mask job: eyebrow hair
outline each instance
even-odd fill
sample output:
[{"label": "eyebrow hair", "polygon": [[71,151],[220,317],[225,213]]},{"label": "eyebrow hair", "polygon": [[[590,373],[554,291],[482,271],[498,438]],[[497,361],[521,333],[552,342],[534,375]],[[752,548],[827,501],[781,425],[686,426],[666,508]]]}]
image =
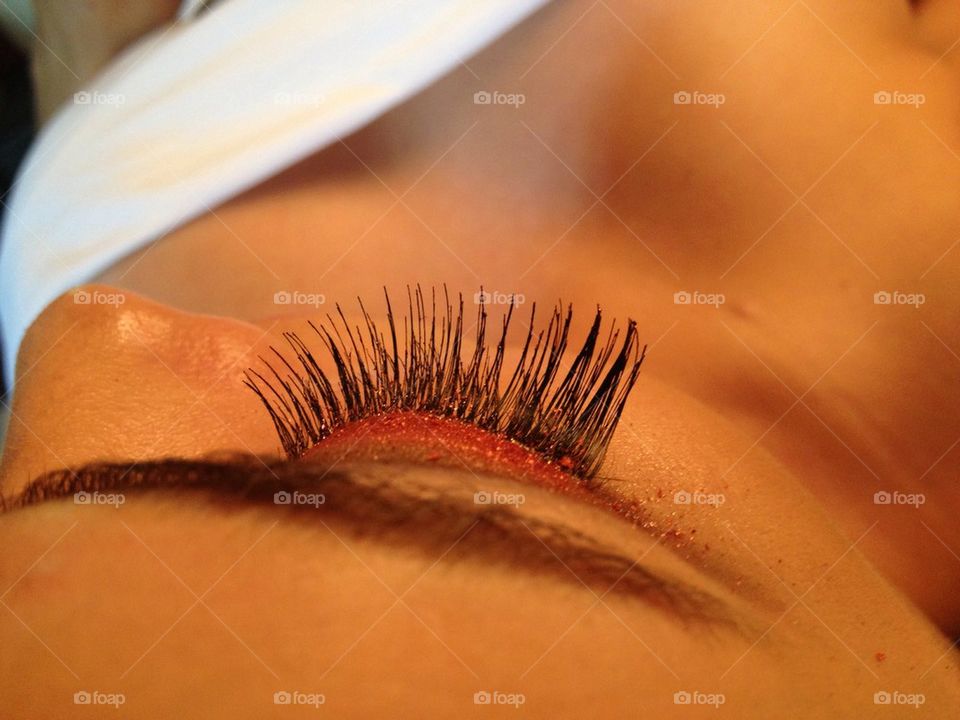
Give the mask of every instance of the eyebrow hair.
[{"label": "eyebrow hair", "polygon": [[[599,599],[611,594],[640,599],[684,622],[743,630],[746,624],[736,617],[731,605],[710,592],[651,569],[618,550],[567,524],[538,518],[509,505],[477,504],[471,487],[457,491],[416,481],[426,473],[451,473],[455,470],[397,463],[364,462],[344,464],[334,469],[319,464],[293,460],[264,461],[252,455],[232,455],[223,460],[170,458],[131,463],[101,462],[51,472],[33,479],[18,495],[0,498],[0,515],[80,493],[149,492],[159,490],[191,490],[205,495],[219,506],[238,504],[268,507],[308,524],[317,512],[345,521],[354,535],[382,540],[399,540],[448,559],[479,557],[490,563],[525,570],[536,576],[551,577],[591,589]],[[325,501],[319,505],[275,504],[276,492],[322,493]]]}]

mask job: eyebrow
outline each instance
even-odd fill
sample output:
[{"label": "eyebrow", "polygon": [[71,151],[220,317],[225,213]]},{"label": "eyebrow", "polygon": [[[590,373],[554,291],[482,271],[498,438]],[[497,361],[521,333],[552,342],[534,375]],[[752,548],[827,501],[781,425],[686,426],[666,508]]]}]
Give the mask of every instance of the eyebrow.
[{"label": "eyebrow", "polygon": [[[332,469],[323,465],[293,460],[264,461],[251,455],[238,455],[222,460],[161,459],[134,463],[100,462],[51,472],[33,479],[18,495],[0,498],[0,515],[80,493],[150,492],[160,490],[187,490],[199,492],[220,506],[235,504],[268,507],[309,525],[319,513],[345,521],[355,534],[382,540],[398,540],[450,559],[480,557],[487,562],[589,588],[601,600],[608,594],[638,598],[684,622],[744,629],[729,603],[702,589],[655,571],[635,559],[568,524],[546,520],[509,505],[477,504],[472,493],[475,488],[452,490],[417,481],[424,473],[455,472],[447,469],[397,463],[359,462]],[[325,501],[319,505],[275,504],[276,493],[322,493]]]}]

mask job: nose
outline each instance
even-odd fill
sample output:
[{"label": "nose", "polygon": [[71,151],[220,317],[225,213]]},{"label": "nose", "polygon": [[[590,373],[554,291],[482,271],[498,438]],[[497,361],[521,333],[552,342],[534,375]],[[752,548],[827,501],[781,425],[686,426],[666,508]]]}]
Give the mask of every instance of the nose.
[{"label": "nose", "polygon": [[115,287],[88,284],[56,299],[31,326],[20,348],[10,424],[0,467],[0,490],[10,494],[42,472],[99,460],[134,460],[155,457],[195,457],[217,451],[275,454],[278,450],[273,429],[255,397],[242,384],[242,372],[271,340],[262,329],[238,321],[183,312]]}]

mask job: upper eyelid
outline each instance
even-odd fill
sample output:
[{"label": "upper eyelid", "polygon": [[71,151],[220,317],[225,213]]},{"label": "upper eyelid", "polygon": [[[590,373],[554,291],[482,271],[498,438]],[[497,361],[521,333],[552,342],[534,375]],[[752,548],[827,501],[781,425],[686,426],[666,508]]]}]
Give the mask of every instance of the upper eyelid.
[{"label": "upper eyelid", "polygon": [[[445,496],[417,497],[395,492],[398,468],[366,464],[387,474],[380,480],[360,480],[355,469],[352,474],[290,461],[267,466],[250,456],[238,456],[235,461],[217,462],[177,459],[137,463],[100,463],[52,473],[33,480],[19,496],[3,499],[4,511],[66,497],[80,491],[107,492],[165,489],[215,490],[215,498],[232,497],[258,504],[271,501],[274,493],[284,489],[332,493],[340,501],[334,511],[349,518],[365,533],[404,533],[406,539],[441,554],[456,540],[461,550],[471,552],[492,562],[512,564],[561,579],[578,586],[586,585],[599,598],[610,592],[619,596],[638,598],[686,623],[743,630],[748,623],[724,600],[700,588],[663,575],[567,525],[514,514],[507,508],[454,502]],[[309,523],[310,513],[299,513],[299,517]],[[470,534],[460,538],[472,522]],[[418,473],[431,470],[417,467]]]}]

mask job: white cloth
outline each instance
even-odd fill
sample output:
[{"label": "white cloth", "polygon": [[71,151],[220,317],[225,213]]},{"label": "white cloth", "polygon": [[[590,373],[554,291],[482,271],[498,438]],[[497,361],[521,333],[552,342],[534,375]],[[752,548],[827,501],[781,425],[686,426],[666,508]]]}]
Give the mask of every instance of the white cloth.
[{"label": "white cloth", "polygon": [[48,303],[75,285],[86,282],[124,256],[357,129],[413,95],[550,1],[542,0],[224,0],[193,20],[198,2],[186,0],[179,23],[144,38],[115,61],[42,129],[18,176],[6,216],[0,248],[0,317],[7,388],[13,389],[15,355],[26,330]]}]

